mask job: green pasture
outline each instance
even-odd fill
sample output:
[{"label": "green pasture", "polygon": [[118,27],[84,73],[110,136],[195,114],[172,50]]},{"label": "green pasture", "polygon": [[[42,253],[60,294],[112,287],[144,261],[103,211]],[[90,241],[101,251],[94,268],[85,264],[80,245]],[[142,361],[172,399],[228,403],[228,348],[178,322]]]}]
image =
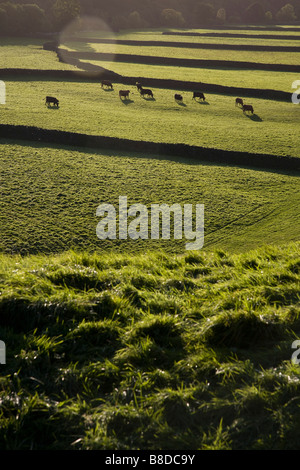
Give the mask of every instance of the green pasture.
[{"label": "green pasture", "polygon": [[[121,53],[167,57],[215,60],[229,60],[276,64],[299,64],[300,53],[283,52],[241,51],[235,51],[207,49],[193,49],[173,47],[153,46],[128,46],[116,44],[101,44],[93,42],[93,37],[105,38],[105,35],[91,33],[91,39],[82,43],[65,39],[61,45],[64,49],[82,52],[101,52],[112,53],[111,61],[88,61],[93,64],[101,66],[124,76],[175,79],[238,87],[280,90],[290,92],[293,82],[298,79],[298,75],[294,73],[285,73],[256,70],[233,69],[229,67],[215,68],[194,68],[166,66],[155,66],[139,64],[115,62],[113,58],[114,54]],[[247,32],[249,39],[242,38],[182,36],[163,35],[161,31],[122,31],[116,35],[112,35],[111,39],[147,41],[189,42],[202,43],[244,45],[283,45],[296,46],[295,41],[266,39],[255,39],[255,31]],[[279,32],[284,38],[286,32]],[[82,62],[88,62],[83,58]]]},{"label": "green pasture", "polygon": [[[158,33],[151,34],[143,31],[139,32],[135,32],[121,31],[120,33],[111,36],[111,39],[127,40],[146,41],[172,42],[203,44],[219,45],[220,44],[238,46],[250,45],[257,46],[285,46],[294,47],[300,44],[294,40],[284,38],[284,35],[277,39],[257,38],[254,36],[250,36],[246,38],[242,37],[237,38],[228,36],[218,37],[212,35],[210,36],[187,36],[165,35]],[[93,43],[92,39],[98,37],[93,35],[88,42]],[[297,35],[296,33],[288,33],[290,34]],[[98,39],[102,39],[101,35]]]},{"label": "green pasture", "polygon": [[292,84],[299,78],[298,74],[292,73],[285,73],[273,71],[268,71],[248,69],[212,68],[196,68],[167,66],[163,66],[136,64],[126,62],[104,61],[94,61],[87,61],[90,63],[105,68],[126,77],[146,78],[154,78],[187,81],[198,83],[204,83],[220,85],[230,87],[252,88],[259,89],[266,89],[283,91],[293,93]]},{"label": "green pasture", "polygon": [[[175,30],[124,30],[117,33],[100,31],[83,32],[74,34],[73,37],[69,36],[61,35],[61,44],[73,49],[76,39],[82,40],[88,38],[87,43],[75,44],[75,50],[93,51],[95,44],[92,39],[127,40],[142,41],[149,41],[190,43],[201,44],[226,44],[240,46],[246,45],[269,46],[288,46],[292,47],[299,46],[297,41],[289,39],[284,39],[287,35],[300,36],[300,32],[278,31],[256,31],[232,30],[216,31],[224,36],[214,36],[212,30],[196,30],[195,33],[204,33],[206,36],[172,35],[162,33]],[[246,33],[248,37],[234,37],[226,36],[227,33],[232,34]],[[263,38],[255,37],[259,34],[270,35],[275,35],[279,38]],[[147,51],[149,46],[143,49]]]},{"label": "green pasture", "polygon": [[[126,86],[131,92],[130,99],[124,101],[119,98],[118,91],[125,86],[117,83],[112,91],[102,89],[100,83],[76,80],[70,81],[51,80],[37,81],[33,80],[27,81],[19,79],[6,81],[7,101],[1,108],[0,123],[34,126],[52,129],[146,141],[174,143],[181,143],[212,148],[299,157],[300,137],[298,130],[300,107],[290,102],[280,102],[248,98],[246,101],[254,106],[254,116],[248,116],[235,106],[235,97],[231,96],[207,94],[207,101],[205,104],[193,101],[191,92],[183,92],[183,104],[178,104],[174,99],[174,90],[154,89],[154,100],[143,99],[137,91],[135,86]],[[61,101],[58,109],[45,106],[45,95],[55,96]]]},{"label": "green pasture", "polygon": [[299,338],[299,244],[286,244],[282,247],[263,247],[238,256],[219,250],[209,253],[190,253],[177,257],[166,253],[140,254],[110,254],[94,255],[84,252],[69,252],[56,256],[0,256],[1,288],[1,320],[0,335],[6,346],[6,364],[1,364],[0,395],[0,446],[2,450],[142,450],[218,450],[299,450],[299,366],[292,357],[299,360],[299,348],[292,343]]},{"label": "green pasture", "polygon": [[175,240],[171,235],[170,240],[151,240],[149,231],[149,240],[99,240],[96,235],[96,226],[101,219],[96,216],[96,208],[102,203],[112,203],[118,212],[119,196],[128,196],[128,207],[135,203],[146,204],[150,214],[151,204],[193,204],[193,215],[197,204],[205,204],[205,236],[204,251],[218,247],[234,251],[243,251],[267,243],[283,244],[299,239],[300,224],[299,213],[299,174],[294,173],[265,171],[226,165],[203,164],[184,157],[175,159],[161,157],[76,149],[22,142],[16,143],[1,141],[2,190],[0,220],[2,232],[0,251],[11,253],[40,253],[60,252],[73,248],[103,252],[107,250],[131,253],[164,250],[171,253],[184,253],[187,239]]},{"label": "green pasture", "polygon": [[84,52],[106,53],[114,55],[119,54],[127,54],[143,56],[172,58],[176,59],[209,60],[232,61],[271,64],[276,64],[299,65],[300,61],[300,52],[291,52],[257,51],[224,50],[210,49],[200,49],[156,46],[130,45],[115,44],[95,43],[89,43],[71,42],[64,45],[69,51]]},{"label": "green pasture", "polygon": [[[144,29],[120,30],[117,34],[108,28],[101,27],[97,30],[95,29],[91,31],[74,31],[72,32],[67,29],[61,33],[61,38],[65,39],[72,36],[74,37],[83,38],[90,37],[99,39],[104,38],[135,39],[155,40],[178,41],[185,41],[190,42],[195,41],[199,42],[208,40],[206,38],[218,40],[219,42],[221,37],[221,41],[234,40],[239,42],[245,40],[249,43],[248,41],[255,40],[262,40],[256,37],[261,34],[271,36],[275,35],[280,37],[286,45],[285,37],[291,35],[300,37],[300,27],[298,31],[290,31],[282,24],[282,30],[271,30],[266,27],[254,29],[249,29],[241,27],[240,29],[208,29],[204,28],[198,29],[180,29],[172,28]],[[248,36],[245,38],[233,38],[227,35],[229,34],[241,34]],[[222,35],[223,36],[214,37],[214,32]],[[263,39],[263,41],[273,41],[273,39]],[[180,33],[189,33],[189,35],[185,35]],[[173,33],[168,36],[167,32]],[[205,35],[200,37],[199,33]]]},{"label": "green pasture", "polygon": [[44,50],[43,45],[48,39],[22,38],[6,38],[0,37],[0,69],[10,68],[14,69],[18,68],[23,69],[54,70],[75,70],[74,66],[65,63],[59,62],[55,53],[51,51]]},{"label": "green pasture", "polygon": [[[300,36],[300,29],[299,34],[295,32],[289,32],[281,33],[278,39],[268,38],[257,38],[256,35],[247,32],[248,37],[231,37],[225,35],[221,37],[212,35],[198,36],[170,35],[164,34],[160,31],[121,31],[117,34],[113,34],[109,37],[112,39],[146,41],[184,42],[200,44],[204,43],[215,44],[249,45],[291,46],[295,47],[298,43],[290,39],[285,39],[286,35]],[[94,34],[91,35],[91,43],[93,37],[98,39],[105,38],[105,36]],[[245,33],[245,31],[225,31],[225,33]],[[202,30],[198,32],[203,32],[207,33],[209,31]],[[272,33],[277,35],[277,31]],[[76,39],[81,37],[76,35]]]},{"label": "green pasture", "polygon": [[[179,34],[175,37],[185,37],[179,33],[181,33],[204,34],[208,35],[204,37],[207,37],[212,33],[217,33],[222,35],[231,34],[241,34],[246,35],[250,39],[263,34],[263,35],[274,36],[272,35],[280,36],[283,40],[287,35],[300,36],[300,31],[289,31],[287,24],[285,28],[282,24],[282,29],[272,30],[267,27],[248,29],[243,27],[235,29],[229,28],[220,30],[211,28],[209,29],[204,28],[196,29],[181,29],[171,28],[163,30],[166,32],[170,31],[174,33],[178,32]],[[187,37],[193,37],[192,35]]]},{"label": "green pasture", "polygon": [[[5,450],[218,450],[299,450],[299,364],[292,360],[293,342],[299,338],[299,249],[300,215],[299,172],[266,170],[238,165],[210,164],[190,159],[189,154],[178,157],[99,150],[1,138],[0,143],[1,200],[0,205],[0,340],[6,343],[6,364],[1,364],[0,393],[0,449]],[[193,102],[191,93],[183,92],[183,104],[175,103],[173,90],[155,88],[153,100],[141,98],[134,86],[126,86],[131,91],[129,100],[121,101],[117,92],[125,86],[116,83],[113,90],[102,89],[99,83],[78,77],[68,81],[21,77],[13,74],[6,81],[6,103],[0,107],[0,124],[20,125],[153,142],[186,143],[210,148],[300,157],[299,105],[271,100],[247,99],[254,107],[254,116],[248,116],[235,106],[235,96],[207,94],[207,103]],[[119,196],[128,196],[128,207],[135,203],[145,204],[150,214],[152,204],[204,204],[204,247],[198,251],[186,251],[185,240],[150,240],[99,240],[95,230],[101,218],[95,214],[100,203],[111,203],[118,212]],[[151,78],[168,78],[215,84],[289,91],[297,75],[273,72],[155,67],[109,62],[106,67],[127,76]],[[55,53],[44,51],[40,40],[0,40],[0,68],[74,69],[57,61]],[[54,95],[61,101],[58,109],[45,106],[45,95]],[[119,37],[151,37],[156,32],[120,32]],[[254,31],[248,31],[251,42],[256,40]]]}]

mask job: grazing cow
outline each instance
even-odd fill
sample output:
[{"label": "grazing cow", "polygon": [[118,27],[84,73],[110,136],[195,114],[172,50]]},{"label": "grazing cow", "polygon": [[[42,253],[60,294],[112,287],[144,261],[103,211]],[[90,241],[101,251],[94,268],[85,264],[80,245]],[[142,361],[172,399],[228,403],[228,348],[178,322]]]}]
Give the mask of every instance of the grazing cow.
[{"label": "grazing cow", "polygon": [[236,106],[241,105],[239,106],[243,107],[243,99],[240,98],[236,98],[235,106],[236,104]]},{"label": "grazing cow", "polygon": [[183,99],[182,95],[178,94],[175,94],[174,97],[176,101],[181,101],[182,103]]},{"label": "grazing cow", "polygon": [[142,86],[140,90],[139,90],[141,95],[144,96],[144,95],[151,96],[153,99],[153,92],[149,89],[143,89]]},{"label": "grazing cow", "polygon": [[243,105],[243,110],[244,114],[246,112],[251,112],[252,114],[254,113],[253,106],[251,105]]},{"label": "grazing cow", "polygon": [[52,103],[57,107],[59,106],[59,100],[57,98],[49,96],[47,96],[46,99],[45,104],[48,105]]},{"label": "grazing cow", "polygon": [[128,90],[120,90],[119,92],[119,96],[122,100],[122,98],[129,99],[129,95],[130,91]]},{"label": "grazing cow", "polygon": [[105,86],[108,87],[112,89],[113,87],[112,83],[108,80],[103,80],[101,81],[101,85],[102,89],[104,85]]},{"label": "grazing cow", "polygon": [[203,100],[204,101],[205,101],[205,97],[203,93],[201,92],[193,92],[193,99],[194,99],[198,98]]}]

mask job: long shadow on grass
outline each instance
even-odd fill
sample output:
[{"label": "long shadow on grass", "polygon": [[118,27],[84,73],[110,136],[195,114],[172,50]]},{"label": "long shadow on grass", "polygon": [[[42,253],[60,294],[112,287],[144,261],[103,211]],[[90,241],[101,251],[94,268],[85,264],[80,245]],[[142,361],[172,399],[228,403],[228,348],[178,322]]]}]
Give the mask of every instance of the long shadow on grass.
[{"label": "long shadow on grass", "polygon": [[143,100],[146,101],[155,101],[157,100],[153,97],[143,97]]},{"label": "long shadow on grass", "polygon": [[246,115],[248,118],[255,122],[261,122],[264,120],[261,117],[256,114],[252,114],[254,115]]},{"label": "long shadow on grass", "polygon": [[175,103],[182,107],[186,107],[187,106],[186,103],[175,100],[177,102]]},{"label": "long shadow on grass", "polygon": [[[287,175],[292,175],[296,178],[299,178],[300,173],[297,169],[281,168],[270,168],[251,165],[241,162],[237,163],[217,162],[206,160],[200,160],[196,157],[190,156],[183,156],[173,155],[157,152],[146,152],[142,156],[139,151],[132,151],[112,149],[108,150],[104,147],[100,150],[89,145],[81,147],[76,145],[76,153],[99,155],[97,154],[106,155],[109,157],[115,156],[119,157],[121,156],[134,158],[138,159],[143,158],[158,160],[179,162],[186,165],[228,167],[250,168],[250,169],[261,172],[268,172]],[[13,139],[14,144],[35,149],[44,148],[60,149],[72,152],[74,151],[74,147],[63,143],[47,142],[35,142],[31,140],[17,139]],[[13,141],[9,137],[3,138],[0,137],[0,142],[9,144]]]},{"label": "long shadow on grass", "polygon": [[119,100],[125,105],[128,105],[134,103],[134,100],[128,99],[123,99]]},{"label": "long shadow on grass", "polygon": [[196,101],[196,100],[194,101],[200,105],[209,105],[211,104],[207,101]]}]

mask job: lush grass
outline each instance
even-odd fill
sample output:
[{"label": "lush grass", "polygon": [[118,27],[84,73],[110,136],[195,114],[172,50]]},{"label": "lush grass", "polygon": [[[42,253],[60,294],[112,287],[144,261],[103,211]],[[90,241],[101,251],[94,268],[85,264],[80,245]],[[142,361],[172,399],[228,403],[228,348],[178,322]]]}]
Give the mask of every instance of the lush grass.
[{"label": "lush grass", "polygon": [[[239,108],[235,107],[235,98],[231,96],[207,95],[207,104],[198,103],[192,100],[192,93],[183,93],[184,101],[183,105],[178,105],[174,99],[174,90],[154,89],[154,101],[141,98],[135,87],[128,87],[132,92],[130,101],[119,100],[118,90],[125,87],[120,84],[116,85],[113,91],[102,90],[100,84],[80,81],[19,81],[7,81],[7,104],[1,107],[0,123],[18,124],[92,134],[147,141],[175,143],[182,143],[220,149],[282,155],[299,156],[300,136],[298,131],[299,115],[299,107],[291,102],[280,102],[256,99],[245,100],[253,104],[255,113],[253,117],[245,115]],[[45,105],[45,95],[57,96],[60,101],[60,109],[49,109]]]},{"label": "lush grass", "polygon": [[131,240],[100,241],[96,236],[96,226],[100,219],[95,215],[98,205],[104,202],[111,203],[118,209],[119,196],[128,196],[128,205],[139,202],[150,208],[151,203],[182,204],[205,204],[205,249],[218,246],[224,249],[243,251],[265,243],[284,243],[299,239],[300,224],[299,213],[299,174],[265,171],[222,165],[209,165],[190,160],[187,156],[176,159],[167,159],[163,157],[92,151],[24,143],[14,144],[2,141],[1,147],[2,191],[0,221],[2,230],[1,251],[22,253],[55,252],[77,247],[93,250],[118,250],[132,252],[161,248],[173,253],[185,251],[185,240]]},{"label": "lush grass", "polygon": [[[116,34],[112,34],[109,36],[113,39],[148,41],[181,42],[203,44],[201,43],[218,44],[249,45],[283,46],[282,45],[295,47],[297,44],[294,40],[286,39],[284,38],[288,35],[298,36],[298,32],[282,31],[262,31],[228,30],[199,30],[195,33],[205,33],[205,36],[180,35],[182,34],[175,35],[161,34],[169,31],[174,32],[174,30],[152,30],[124,30]],[[279,39],[267,38],[257,38],[258,34],[278,35]],[[92,34],[88,37],[98,39],[105,38],[106,36],[92,32]],[[247,38],[241,37],[235,37],[225,36],[228,34],[247,34]],[[224,36],[213,36],[216,32],[220,34],[224,33]],[[82,37],[86,37],[88,34],[81,34]],[[80,39],[80,35],[76,35],[76,38]],[[178,32],[185,32],[183,29]],[[299,38],[300,36],[300,29],[299,31]]]},{"label": "lush grass", "polygon": [[74,70],[75,66],[60,62],[59,61],[55,53],[43,49],[43,45],[46,41],[45,39],[25,38],[6,38],[0,37],[0,68],[9,68],[14,69],[18,68],[23,69],[52,70]]},{"label": "lush grass", "polygon": [[[118,54],[128,54],[155,57],[162,57],[178,59],[205,60],[236,61],[269,64],[276,64],[299,65],[300,59],[300,52],[291,52],[257,51],[240,51],[208,49],[201,49],[155,46],[125,45],[120,44],[90,43],[71,42],[64,45],[68,50],[80,52],[85,52],[108,53],[113,55]],[[87,51],[87,45],[89,46]]]},{"label": "lush grass", "polygon": [[1,277],[1,339],[6,342],[7,364],[1,366],[3,375],[0,384],[0,446],[3,450],[46,449],[282,449],[298,449],[300,368],[291,361],[293,342],[299,334],[299,243],[281,247],[266,247],[240,255],[230,255],[222,250],[209,254],[190,253],[179,257],[158,253],[140,256],[124,255],[93,255],[71,252],[54,257],[0,257]]},{"label": "lush grass", "polygon": [[89,63],[100,66],[126,77],[138,77],[166,79],[194,82],[196,87],[199,87],[201,83],[215,84],[230,87],[279,90],[291,93],[295,91],[292,87],[293,82],[297,80],[298,76],[297,74],[290,72],[285,73],[272,71],[255,70],[222,68],[196,68],[165,66],[148,65],[109,61],[94,61],[87,61]]},{"label": "lush grass", "polygon": [[[216,84],[238,87],[265,89],[272,89],[292,92],[292,83],[298,78],[296,74],[264,71],[260,70],[232,70],[228,67],[211,69],[207,68],[167,67],[115,62],[111,61],[88,61],[101,66],[125,76],[174,79]],[[170,57],[195,58],[213,60],[235,60],[286,64],[299,63],[299,53],[290,53],[235,51],[204,50],[183,49],[176,47],[145,47],[101,44],[93,43],[93,38],[106,38],[107,35],[92,32],[90,40],[84,43],[67,40],[63,41],[62,46],[72,50],[87,52],[97,52],[128,53],[142,55],[156,55]],[[255,38],[257,31],[247,31],[249,38],[208,37],[163,35],[160,31],[145,30],[147,31],[122,31],[116,35],[111,34],[111,39],[146,41],[191,42],[198,43],[225,44],[237,45],[296,46],[295,41],[267,39],[259,39]],[[278,32],[284,38],[286,32]],[[205,33],[211,30],[198,30]],[[242,32],[246,31],[229,31],[223,32]]]},{"label": "lush grass", "polygon": [[[67,30],[61,34],[61,41],[69,40],[70,36],[78,38],[84,38],[88,37],[97,39],[108,38],[126,39],[171,41],[190,42],[209,42],[213,41],[220,42],[228,42],[251,44],[271,44],[277,42],[278,45],[283,44],[279,42],[283,40],[285,45],[295,45],[295,42],[286,39],[286,36],[300,36],[300,29],[292,32],[282,26],[282,30],[273,31],[266,28],[258,29],[246,29],[242,27],[239,29],[207,29],[203,28],[199,29],[182,29],[170,28],[146,29],[120,30],[117,34],[108,29],[102,29],[91,31],[74,31],[71,35]],[[277,35],[280,39],[264,38],[256,37],[261,34],[271,36]],[[247,38],[239,37],[235,37],[225,36],[228,34],[238,34],[247,35]],[[185,35],[180,33],[192,33],[192,35]],[[214,36],[214,32],[223,36]],[[171,35],[165,34],[169,32],[173,33]],[[199,33],[205,35],[199,37]]]},{"label": "lush grass", "polygon": [[[291,361],[292,343],[300,335],[299,272],[299,209],[298,173],[262,171],[235,166],[209,165],[191,161],[186,154],[177,159],[69,148],[25,142],[1,141],[0,145],[1,173],[0,338],[6,345],[6,365],[1,365],[0,392],[0,446],[1,450],[74,449],[90,450],[117,449],[299,449],[299,410],[300,368]],[[257,115],[251,120],[235,108],[233,97],[210,95],[207,105],[192,103],[190,94],[184,94],[185,106],[178,106],[173,100],[173,90],[155,90],[155,101],[144,101],[135,93],[126,105],[118,99],[117,91],[103,91],[96,83],[23,80],[19,78],[7,81],[7,104],[1,106],[1,122],[145,140],[183,142],[206,146],[299,156],[298,105],[252,99]],[[126,195],[130,203],[205,203],[205,245],[201,252],[186,252],[183,241],[100,241],[96,236],[96,208],[105,201],[117,206],[119,195]],[[8,67],[56,68],[56,57],[29,45],[13,53],[12,42],[2,49]],[[266,88],[281,87],[279,75],[219,71],[193,79],[225,84],[232,72],[232,85],[252,82],[252,88],[266,80]],[[61,103],[60,109],[48,109],[43,102],[48,94],[57,95]],[[187,77],[196,71],[178,70],[171,78]],[[159,77],[172,72],[171,68],[156,68]],[[284,74],[287,88],[296,79]],[[146,67],[141,75],[154,74],[154,68]],[[134,70],[128,65],[128,76]]]}]

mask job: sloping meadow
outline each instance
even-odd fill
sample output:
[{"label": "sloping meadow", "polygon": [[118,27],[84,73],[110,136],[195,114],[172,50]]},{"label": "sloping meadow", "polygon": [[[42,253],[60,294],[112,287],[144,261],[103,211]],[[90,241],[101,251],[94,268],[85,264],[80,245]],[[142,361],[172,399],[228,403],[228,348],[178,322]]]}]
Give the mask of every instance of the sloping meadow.
[{"label": "sloping meadow", "polygon": [[158,252],[146,255],[104,255],[70,252],[55,256],[1,257],[1,322],[0,335],[6,346],[6,365],[1,364],[2,376],[0,382],[0,448],[5,449],[286,449],[298,449],[300,369],[292,354],[298,352],[292,347],[299,334],[300,327],[299,318],[299,244],[291,244],[283,248],[267,246],[241,255],[230,255],[220,249],[209,254],[190,252],[180,257]]}]

